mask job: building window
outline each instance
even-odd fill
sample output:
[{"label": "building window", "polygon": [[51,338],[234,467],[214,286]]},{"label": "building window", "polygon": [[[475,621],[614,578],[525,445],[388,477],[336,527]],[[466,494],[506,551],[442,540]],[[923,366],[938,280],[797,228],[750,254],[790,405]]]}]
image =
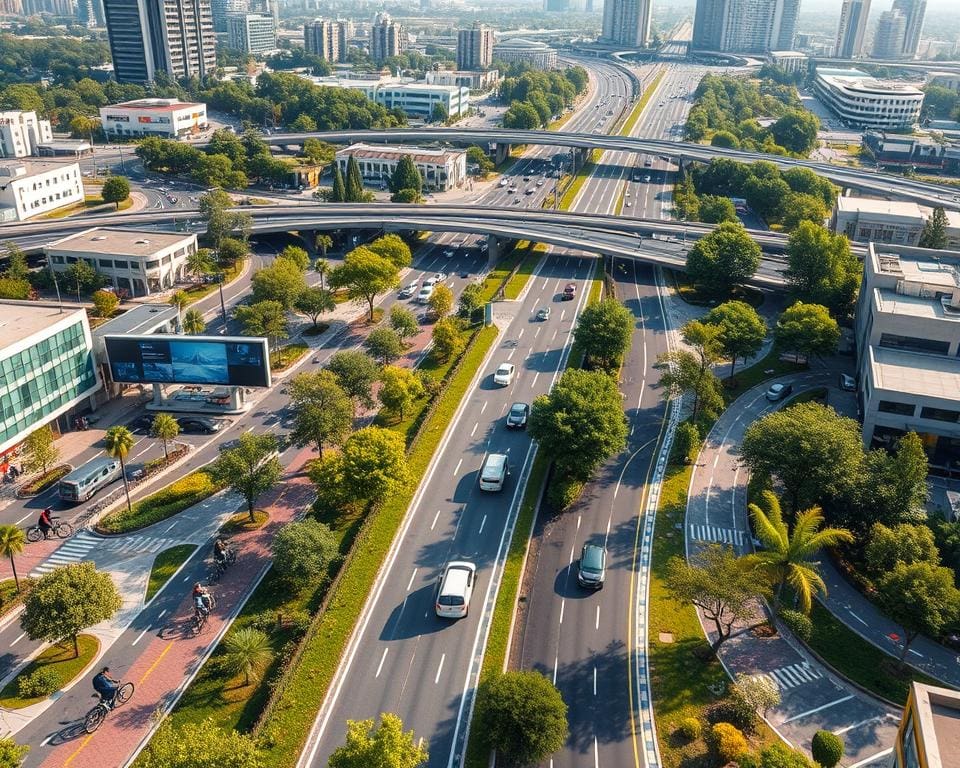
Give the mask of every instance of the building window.
[{"label": "building window", "polygon": [[909,416],[913,416],[915,411],[915,405],[907,403],[885,400],[881,400],[878,404],[878,412]]},{"label": "building window", "polygon": [[98,261],[100,268],[112,268],[113,264],[112,260],[106,259],[99,259]]},{"label": "building window", "polygon": [[960,411],[930,407],[923,407],[921,410],[921,418],[954,423],[960,421]]},{"label": "building window", "polygon": [[902,336],[896,334],[882,333],[878,346],[883,347],[930,354],[947,355],[949,348],[949,342],[922,338]]}]

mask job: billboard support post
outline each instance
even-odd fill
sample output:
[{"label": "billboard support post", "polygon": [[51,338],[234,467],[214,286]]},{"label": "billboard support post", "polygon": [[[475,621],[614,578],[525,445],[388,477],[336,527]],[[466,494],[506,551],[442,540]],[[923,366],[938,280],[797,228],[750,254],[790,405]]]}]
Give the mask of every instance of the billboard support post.
[{"label": "billboard support post", "polygon": [[163,395],[161,385],[158,383],[152,383],[153,395],[153,404],[157,406],[162,405],[163,401]]}]

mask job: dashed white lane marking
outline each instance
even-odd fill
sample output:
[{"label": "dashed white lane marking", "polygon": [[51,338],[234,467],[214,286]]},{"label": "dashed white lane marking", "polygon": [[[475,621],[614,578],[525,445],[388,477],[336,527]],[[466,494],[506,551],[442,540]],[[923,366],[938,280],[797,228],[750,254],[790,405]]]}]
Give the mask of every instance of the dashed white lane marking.
[{"label": "dashed white lane marking", "polygon": [[418,571],[418,568],[414,568],[410,578],[406,589],[409,591],[412,585]]},{"label": "dashed white lane marking", "polygon": [[463,461],[462,457],[458,462],[453,473],[455,477],[458,473]]},{"label": "dashed white lane marking", "polygon": [[488,515],[484,515],[482,519],[478,533],[482,534],[485,524]]},{"label": "dashed white lane marking", "polygon": [[596,610],[595,629],[599,629],[600,608],[599,604],[596,608]]},{"label": "dashed white lane marking", "polygon": [[389,648],[384,648],[383,654],[379,663],[375,674],[375,678],[378,678],[380,676]]},{"label": "dashed white lane marking", "polygon": [[471,429],[470,437],[473,437],[477,430],[479,426],[479,422],[476,422],[474,426],[472,430]]},{"label": "dashed white lane marking", "polygon": [[435,680],[434,681],[436,685],[439,680],[444,664],[445,660],[445,652],[441,657],[437,672],[435,676]]},{"label": "dashed white lane marking", "polygon": [[565,601],[563,598],[561,601],[561,607],[559,620],[559,624],[562,625],[563,621],[564,614],[565,608]]},{"label": "dashed white lane marking", "polygon": [[142,638],[152,629],[152,626],[149,626],[141,632],[137,637],[137,638],[132,641],[131,646],[137,645]]},{"label": "dashed white lane marking", "polygon": [[26,635],[26,632],[23,632],[14,639],[10,644],[11,648],[14,645]]}]

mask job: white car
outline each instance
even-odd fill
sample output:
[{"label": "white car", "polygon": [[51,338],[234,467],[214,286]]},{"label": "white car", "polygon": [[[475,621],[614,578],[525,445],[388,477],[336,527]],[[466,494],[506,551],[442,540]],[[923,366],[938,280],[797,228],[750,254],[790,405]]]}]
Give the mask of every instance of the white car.
[{"label": "white car", "polygon": [[415,295],[418,291],[420,286],[418,282],[412,282],[401,288],[399,295],[400,298],[409,298]]},{"label": "white car", "polygon": [[501,179],[498,184],[499,187],[503,187],[507,186],[508,182],[507,179]]},{"label": "white car", "polygon": [[442,283],[446,281],[448,277],[447,273],[441,271],[435,274],[433,278],[436,284]]},{"label": "white car", "polygon": [[448,259],[452,258],[455,254],[454,250],[448,249],[443,252],[443,256]]},{"label": "white car", "polygon": [[419,292],[417,296],[417,302],[420,304],[427,304],[434,292],[434,285],[424,285]]},{"label": "white car", "polygon": [[515,366],[510,363],[502,363],[495,372],[494,377],[494,384],[501,386],[509,386],[512,382],[515,371]]},{"label": "white car", "polygon": [[439,281],[437,276],[432,276],[427,278],[423,282],[423,287],[429,287],[433,288]]},{"label": "white car", "polygon": [[440,581],[435,606],[435,610],[438,617],[455,619],[462,618],[467,616],[476,576],[476,565],[466,561],[451,561],[446,567]]}]

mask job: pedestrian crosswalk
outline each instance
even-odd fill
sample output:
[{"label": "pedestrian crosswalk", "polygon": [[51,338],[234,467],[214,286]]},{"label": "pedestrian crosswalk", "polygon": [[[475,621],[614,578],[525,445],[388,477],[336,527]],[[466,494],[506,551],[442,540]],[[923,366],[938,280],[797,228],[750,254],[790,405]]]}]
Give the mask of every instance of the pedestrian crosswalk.
[{"label": "pedestrian crosswalk", "polygon": [[727,544],[733,546],[743,546],[745,539],[745,533],[744,531],[709,525],[701,525],[689,524],[689,534],[692,540]]},{"label": "pedestrian crosswalk", "polygon": [[92,550],[107,551],[122,555],[131,555],[154,554],[184,542],[172,538],[143,535],[127,536],[115,538],[106,538],[93,535],[86,530],[82,530],[67,540],[43,562],[31,571],[31,577],[39,577],[61,566],[93,558],[88,557]]},{"label": "pedestrian crosswalk", "polygon": [[821,673],[813,668],[807,662],[803,662],[778,668],[757,676],[771,678],[780,690],[786,690],[822,678]]}]

